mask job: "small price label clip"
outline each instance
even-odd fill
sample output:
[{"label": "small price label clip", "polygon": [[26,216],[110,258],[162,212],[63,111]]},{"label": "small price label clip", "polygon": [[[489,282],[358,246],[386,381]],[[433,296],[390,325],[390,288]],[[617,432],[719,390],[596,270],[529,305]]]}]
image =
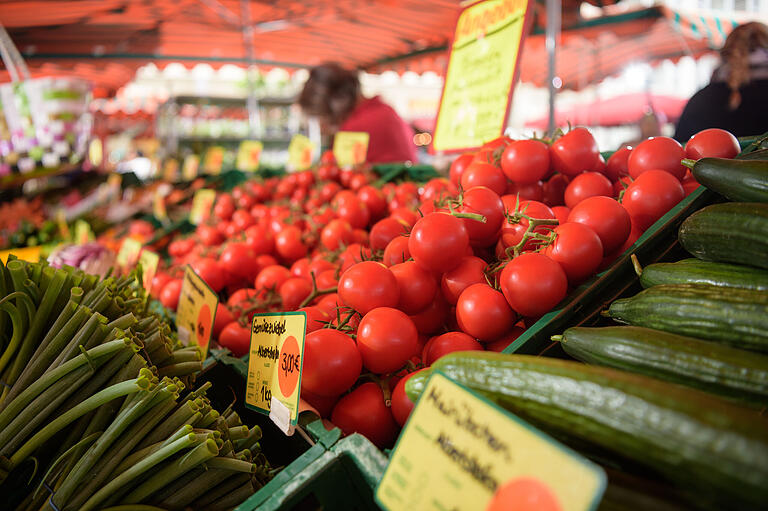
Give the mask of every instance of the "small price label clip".
[{"label": "small price label clip", "polygon": [[248,140],[242,142],[239,147],[236,160],[236,168],[241,171],[246,172],[254,172],[258,170],[260,161],[260,157],[263,150],[263,143],[259,141]]},{"label": "small price label clip", "polygon": [[191,210],[189,220],[193,225],[198,225],[205,221],[209,216],[216,196],[216,191],[209,189],[201,189],[196,191],[193,197],[192,209]]},{"label": "small price label clip", "polygon": [[141,265],[142,269],[142,280],[143,286],[148,293],[150,292],[153,279],[156,273],[159,263],[159,256],[157,253],[147,250],[142,250],[138,261]]},{"label": "small price label clip", "polygon": [[177,311],[176,322],[179,338],[185,345],[197,344],[202,351],[204,360],[206,358],[218,304],[218,296],[188,265],[185,270]]},{"label": "small price label clip", "polygon": [[333,151],[334,156],[339,167],[351,167],[358,164],[364,163],[366,159],[370,135],[365,132],[360,132],[340,131],[334,136]]},{"label": "small price label clip", "polygon": [[306,170],[311,166],[314,149],[314,145],[309,138],[301,134],[296,134],[291,139],[288,150],[288,165],[291,170],[300,171]]},{"label": "small price label clip", "polygon": [[205,156],[203,167],[205,172],[211,175],[220,175],[223,166],[225,149],[220,146],[213,146],[208,149]]},{"label": "small price label clip", "polygon": [[[302,311],[267,313],[255,315],[252,323],[250,353],[246,392],[246,407],[270,416],[286,435],[293,435],[298,418],[304,345],[307,319],[306,313]],[[280,405],[275,405],[276,400]]]},{"label": "small price label clip", "polygon": [[606,474],[600,467],[546,435],[507,411],[436,371],[430,378],[398,440],[384,474],[375,492],[376,502],[386,511],[401,511],[417,509],[469,511],[487,508],[492,501],[495,509],[515,509],[513,502],[537,502],[536,510],[589,511],[597,508],[606,486]]},{"label": "small price label clip", "polygon": [[139,255],[143,246],[138,240],[131,238],[125,238],[117,255],[116,262],[125,270],[135,265],[135,264],[139,259]]}]

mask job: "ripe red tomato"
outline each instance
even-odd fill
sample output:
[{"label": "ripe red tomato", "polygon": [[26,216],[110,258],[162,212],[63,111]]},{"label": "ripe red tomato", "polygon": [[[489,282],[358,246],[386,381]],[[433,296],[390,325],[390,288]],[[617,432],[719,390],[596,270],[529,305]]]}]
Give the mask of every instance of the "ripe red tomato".
[{"label": "ripe red tomato", "polygon": [[591,228],[579,223],[566,223],[553,229],[556,236],[555,241],[545,249],[544,254],[561,265],[566,274],[571,285],[575,286],[596,272],[603,258],[603,247],[599,237]]},{"label": "ripe red tomato", "polygon": [[408,228],[403,222],[391,217],[387,217],[380,220],[372,226],[369,237],[371,249],[376,250],[384,250],[389,243],[396,237],[400,235],[408,232]]},{"label": "ripe red tomato", "polygon": [[485,347],[486,351],[502,352],[520,336],[525,332],[525,327],[520,323],[512,327],[512,329],[499,340],[486,344]]},{"label": "ripe red tomato", "polygon": [[571,210],[565,206],[553,206],[551,209],[559,223],[561,225],[565,223]]},{"label": "ripe red tomato", "polygon": [[566,189],[564,197],[566,206],[572,208],[588,197],[601,196],[611,197],[613,193],[613,188],[611,182],[602,174],[595,172],[586,172],[575,176]]},{"label": "ripe red tomato", "polygon": [[594,169],[599,157],[599,152],[596,140],[586,128],[575,128],[554,141],[550,147],[551,164],[555,171],[569,176],[573,176],[585,171],[590,171]]},{"label": "ripe red tomato", "polygon": [[686,143],[685,148],[686,157],[695,160],[705,157],[732,158],[739,154],[741,149],[738,141],[736,137],[728,131],[716,128],[710,128],[698,132]]},{"label": "ripe red tomato", "polygon": [[511,307],[521,315],[531,317],[538,317],[548,312],[566,296],[568,285],[568,279],[560,264],[540,253],[524,253],[507,263],[501,273],[500,282],[504,296]]},{"label": "ripe red tomato", "polygon": [[201,258],[194,261],[190,265],[197,275],[207,283],[215,293],[220,291],[224,286],[226,284],[224,272],[218,262],[214,259],[205,257],[207,258]]},{"label": "ripe red tomato", "polygon": [[390,217],[398,220],[403,222],[410,230],[415,224],[421,217],[417,212],[410,208],[406,207],[399,207],[397,208],[390,208],[391,210]]},{"label": "ripe red tomato", "polygon": [[380,263],[372,261],[365,261],[353,265],[343,273],[339,281],[338,294],[345,304],[364,315],[378,307],[396,307],[399,299],[399,290],[397,280],[392,272],[387,267]]},{"label": "ripe red tomato", "polygon": [[248,302],[254,297],[263,298],[264,293],[260,290],[249,288],[243,288],[236,291],[230,295],[226,303],[228,307],[248,307],[248,305],[242,302]]},{"label": "ripe red tomato", "polygon": [[275,237],[275,246],[277,252],[285,261],[292,262],[307,255],[308,248],[304,243],[302,239],[302,232],[298,227],[290,225],[283,228]]},{"label": "ripe red tomato", "polygon": [[235,320],[234,316],[226,306],[220,302],[219,302],[217,306],[217,310],[215,315],[214,324],[212,330],[212,334],[214,338],[218,339],[224,327]]},{"label": "ripe red tomato", "polygon": [[323,309],[317,306],[308,306],[297,310],[305,312],[307,316],[306,333],[308,334],[317,330],[324,328],[325,324],[331,320],[330,315]]},{"label": "ripe red tomato", "polygon": [[383,392],[377,383],[368,382],[361,385],[348,394],[342,397],[334,408],[331,417],[332,423],[340,428],[347,435],[358,432],[367,438],[380,449],[390,447],[394,441],[397,434],[398,428],[390,409],[385,405]]},{"label": "ripe red tomato", "polygon": [[394,372],[402,368],[411,357],[417,354],[419,350],[418,333],[413,321],[402,311],[389,307],[377,307],[365,314],[360,322],[357,331],[357,344],[365,367],[377,374],[384,374]]},{"label": "ripe red tomato", "polygon": [[351,388],[359,376],[362,366],[362,359],[354,340],[344,333],[338,330],[323,328],[307,333],[305,340],[305,345],[302,378],[302,388],[318,395],[327,397],[339,395]]},{"label": "ripe red tomato", "polygon": [[437,293],[433,301],[423,310],[416,314],[409,316],[420,334],[429,335],[433,334],[441,329],[449,317],[450,311],[449,304],[443,298],[441,293]]},{"label": "ripe red tomato", "polygon": [[228,243],[222,252],[219,261],[222,268],[228,273],[249,281],[256,277],[253,273],[255,267],[255,254],[251,247],[244,243]]},{"label": "ripe red tomato", "polygon": [[229,322],[222,330],[218,338],[219,344],[228,349],[237,357],[241,357],[249,353],[250,346],[251,328],[246,326],[242,326],[237,322]]},{"label": "ripe red tomato", "polygon": [[182,283],[182,279],[170,279],[165,285],[160,293],[159,299],[163,306],[167,308],[175,311],[177,307],[180,296]]},{"label": "ripe red tomato", "polygon": [[622,176],[629,174],[628,165],[628,159],[632,150],[632,146],[623,146],[610,156],[606,164],[606,168],[604,173],[612,182],[616,182]]},{"label": "ripe red tomato", "polygon": [[485,283],[469,285],[460,295],[456,305],[456,317],[461,330],[474,337],[485,342],[493,341],[501,337],[516,321],[515,314],[502,294]]},{"label": "ripe red tomato", "polygon": [[418,265],[413,261],[407,261],[391,266],[389,269],[395,277],[397,281],[399,290],[399,299],[397,307],[407,314],[414,314],[424,309],[433,299],[438,288],[436,277],[432,273]]},{"label": "ripe red tomato", "polygon": [[565,204],[564,203],[564,193],[570,181],[570,178],[562,174],[557,173],[550,177],[543,185],[543,195],[542,202],[551,207]]},{"label": "ripe red tomato", "polygon": [[371,220],[377,220],[384,217],[387,213],[387,203],[385,195],[381,190],[370,185],[365,185],[360,188],[357,193],[358,198],[365,204],[369,212]]},{"label": "ripe red tomato", "polygon": [[473,284],[486,282],[484,270],[488,264],[482,259],[474,256],[464,256],[456,268],[444,273],[441,280],[441,289],[444,297],[450,304],[456,304],[461,293],[468,287]]},{"label": "ripe red tomato", "polygon": [[452,352],[465,351],[483,351],[483,347],[476,339],[464,332],[453,331],[430,338],[423,348],[422,355],[422,361],[426,366],[430,366],[440,358]]},{"label": "ripe red tomato", "polygon": [[235,206],[231,196],[225,195],[220,195],[217,199],[214,207],[213,212],[216,217],[221,220],[230,220],[235,210]]},{"label": "ripe red tomato", "polygon": [[[554,211],[541,202],[531,200],[523,201],[516,205],[516,199],[510,200],[512,196],[505,196],[503,199],[507,207],[508,216],[502,226],[501,233],[501,240],[505,248],[517,245],[523,238],[525,232],[529,226],[529,222],[527,218],[522,217],[518,219],[513,216],[515,212],[522,213],[532,218],[543,220],[546,219],[555,219]],[[542,234],[546,234],[553,226],[542,225],[535,228],[534,232]],[[532,240],[524,246],[525,250],[534,248],[534,241]]]},{"label": "ripe red tomato", "polygon": [[209,225],[205,224],[201,224],[196,228],[196,233],[201,242],[206,246],[212,246],[220,244],[224,240],[224,236],[216,227]]},{"label": "ripe red tomato", "polygon": [[352,199],[339,203],[336,209],[336,213],[338,218],[345,220],[354,228],[363,228],[367,226],[370,220],[370,214],[365,203],[355,196]]},{"label": "ripe red tomato", "polygon": [[441,273],[455,268],[469,247],[469,236],[462,220],[448,214],[438,212],[429,214],[419,220],[414,226],[408,239],[408,247],[411,255],[417,263],[428,270]]},{"label": "ripe red tomato", "polygon": [[636,178],[627,188],[623,197],[622,204],[632,218],[632,222],[643,232],[684,198],[684,190],[678,179],[668,172],[661,170],[648,170]]},{"label": "ripe red tomato", "polygon": [[263,268],[259,273],[255,280],[254,287],[257,290],[263,289],[267,290],[272,289],[277,290],[286,280],[292,276],[290,270],[280,265],[274,264]]},{"label": "ripe red tomato", "polygon": [[679,142],[671,138],[662,136],[650,138],[640,143],[631,152],[628,159],[628,168],[630,176],[635,180],[643,173],[650,170],[662,170],[668,172],[680,181],[685,176],[686,168],[681,164],[681,160],[685,158],[685,151]]},{"label": "ripe red tomato", "polygon": [[327,250],[335,251],[343,245],[347,245],[352,242],[353,234],[352,227],[348,221],[341,219],[333,219],[321,230],[321,243]]},{"label": "ripe red tomato", "polygon": [[532,183],[520,184],[509,181],[505,194],[510,195],[519,196],[520,200],[542,201],[544,196],[543,187],[543,183],[539,181]]},{"label": "ripe red tomato", "polygon": [[309,296],[312,291],[312,283],[306,279],[297,277],[293,277],[286,280],[279,288],[279,294],[281,298],[284,310],[289,311],[297,309],[303,300]]},{"label": "ripe red tomato", "polygon": [[397,423],[402,427],[405,425],[409,416],[413,409],[415,404],[407,395],[405,391],[405,385],[408,380],[423,369],[407,374],[397,382],[391,396],[391,411]]},{"label": "ripe red tomato", "polygon": [[589,227],[600,237],[603,246],[604,254],[608,254],[622,245],[629,235],[631,228],[631,222],[630,215],[622,205],[610,197],[596,196],[587,198],[575,206],[569,214],[567,221],[580,223]]},{"label": "ripe red tomato", "polygon": [[493,190],[496,194],[500,196],[504,194],[507,187],[507,179],[499,167],[489,163],[474,162],[462,173],[460,183],[462,189],[467,190],[476,186],[484,186]]},{"label": "ripe red tomato", "polygon": [[150,292],[151,296],[158,298],[163,288],[172,278],[171,276],[163,272],[159,272],[154,275],[151,283]]},{"label": "ripe red tomato", "polygon": [[538,140],[531,139],[514,141],[504,149],[501,159],[501,166],[502,170],[508,179],[521,184],[530,183],[534,183],[545,178],[550,168],[550,156],[549,147],[544,143]]},{"label": "ripe red tomato", "polygon": [[248,211],[240,209],[234,212],[232,216],[232,222],[236,227],[239,231],[243,231],[249,227],[255,224],[255,221]]},{"label": "ripe red tomato", "polygon": [[390,267],[395,264],[401,263],[407,261],[411,257],[409,249],[409,238],[403,235],[399,235],[390,241],[386,247],[383,254],[382,261],[386,266]]},{"label": "ripe red tomato", "polygon": [[474,153],[464,153],[455,159],[451,164],[449,173],[450,179],[453,184],[458,187],[460,183],[461,176],[466,169],[474,159]]},{"label": "ripe red tomato", "polygon": [[420,198],[422,202],[440,200],[450,197],[455,197],[458,193],[458,188],[449,180],[445,178],[433,178],[424,185],[420,194]]},{"label": "ripe red tomato", "polygon": [[465,191],[462,196],[459,212],[481,215],[485,220],[484,222],[469,218],[463,218],[464,224],[468,233],[471,245],[483,247],[493,245],[497,240],[500,228],[504,219],[504,206],[499,196],[488,188],[480,186]]},{"label": "ripe red tomato", "polygon": [[337,309],[344,307],[342,302],[337,293],[330,293],[325,295],[318,301],[317,306],[325,312],[332,318],[336,317],[337,313]]},{"label": "ripe red tomato", "polygon": [[274,250],[274,237],[271,230],[262,225],[253,225],[245,230],[245,234],[246,238],[245,242],[257,255],[262,254],[271,254]]}]

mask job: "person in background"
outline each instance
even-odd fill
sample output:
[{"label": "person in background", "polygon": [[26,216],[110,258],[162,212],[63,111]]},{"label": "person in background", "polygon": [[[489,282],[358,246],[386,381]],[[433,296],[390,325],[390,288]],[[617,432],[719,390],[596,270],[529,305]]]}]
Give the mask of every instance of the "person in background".
[{"label": "person in background", "polygon": [[339,131],[367,132],[370,136],[367,153],[367,162],[374,163],[417,161],[416,147],[413,141],[413,131],[393,109],[382,101],[378,96],[367,98],[362,95],[360,83],[356,72],[334,63],[328,63],[313,68],[297,101],[307,115],[318,117],[324,135],[332,135]]},{"label": "person in background", "polygon": [[748,22],[733,29],[720,52],[722,63],[714,72],[710,83],[691,97],[684,109],[678,122],[674,138],[682,143],[687,142],[691,136],[703,129],[712,128],[720,128],[729,131],[737,137],[762,134],[768,130],[768,26],[759,22]]}]

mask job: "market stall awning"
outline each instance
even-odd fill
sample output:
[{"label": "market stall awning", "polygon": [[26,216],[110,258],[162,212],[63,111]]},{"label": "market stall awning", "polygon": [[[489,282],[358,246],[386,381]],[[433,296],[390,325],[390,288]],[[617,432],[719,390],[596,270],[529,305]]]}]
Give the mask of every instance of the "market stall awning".
[{"label": "market stall awning", "polygon": [[[632,93],[583,104],[575,105],[567,109],[556,111],[555,120],[557,126],[565,126],[569,123],[573,125],[588,126],[613,126],[636,123],[650,110],[672,122],[678,119],[687,101],[686,99],[669,96],[640,93]],[[548,124],[548,115],[525,123],[525,127],[537,129],[546,129]]]}]

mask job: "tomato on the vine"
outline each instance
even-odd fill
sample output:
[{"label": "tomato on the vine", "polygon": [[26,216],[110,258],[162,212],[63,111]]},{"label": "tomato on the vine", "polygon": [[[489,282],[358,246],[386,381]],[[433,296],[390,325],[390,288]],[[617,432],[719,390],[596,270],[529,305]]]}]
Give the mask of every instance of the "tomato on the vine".
[{"label": "tomato on the vine", "polygon": [[736,137],[728,131],[716,128],[710,128],[697,132],[685,145],[685,154],[687,158],[697,160],[704,157],[733,158],[741,151],[739,143]]},{"label": "tomato on the vine", "polygon": [[580,223],[592,228],[600,238],[603,245],[604,254],[608,254],[623,244],[629,235],[631,228],[631,219],[629,214],[623,206],[611,197],[595,196],[583,200],[572,209],[566,221]]},{"label": "tomato on the vine", "polygon": [[424,309],[433,299],[438,288],[437,281],[434,274],[423,268],[413,261],[408,261],[391,266],[389,269],[395,277],[397,281],[399,290],[399,299],[397,307],[407,314],[414,314]]},{"label": "tomato on the vine", "polygon": [[307,333],[305,340],[304,357],[302,375],[302,388],[321,396],[337,396],[348,390],[355,383],[359,376],[362,368],[362,359],[359,351],[353,339],[343,332],[334,329],[323,328]]},{"label": "tomato on the vine", "polygon": [[391,411],[397,423],[402,427],[404,426],[415,405],[415,404],[407,395],[405,391],[405,385],[408,380],[423,369],[407,374],[397,382],[392,392],[391,399]]},{"label": "tomato on the vine", "polygon": [[499,230],[504,220],[504,206],[500,197],[493,191],[483,186],[479,186],[463,191],[459,213],[469,213],[482,216],[484,221],[471,218],[462,218],[469,236],[470,244],[474,246],[488,246],[493,245],[498,237]]},{"label": "tomato on the vine", "polygon": [[160,301],[163,306],[169,309],[176,310],[180,296],[182,284],[182,279],[171,279],[165,284],[160,293],[159,298]]},{"label": "tomato on the vine", "polygon": [[399,299],[399,289],[397,279],[390,269],[380,263],[372,261],[363,261],[352,266],[341,275],[338,287],[338,294],[345,304],[364,315],[377,307],[396,307]]},{"label": "tomato on the vine", "polygon": [[582,224],[569,222],[555,228],[553,232],[555,236],[554,242],[546,247],[544,254],[561,265],[567,276],[570,284],[575,286],[596,272],[603,258],[603,248],[599,236],[590,228]]},{"label": "tomato on the vine", "polygon": [[238,322],[234,321],[226,325],[222,330],[218,338],[219,344],[228,349],[237,357],[241,357],[245,355],[249,352],[250,346],[251,328],[247,326],[241,326]]},{"label": "tomato on the vine", "polygon": [[613,190],[611,182],[602,174],[595,172],[586,172],[575,176],[566,188],[564,197],[566,206],[572,208],[588,197],[601,196],[611,197]]},{"label": "tomato on the vine", "polygon": [[493,190],[496,194],[500,196],[504,194],[507,187],[507,179],[500,168],[490,163],[473,162],[461,175],[460,184],[462,189],[467,190],[476,186],[484,186]]},{"label": "tomato on the vine", "polygon": [[483,351],[483,346],[473,337],[463,332],[453,331],[430,338],[422,350],[422,361],[426,366],[430,366],[440,358],[452,352],[465,351]]},{"label": "tomato on the vine", "polygon": [[631,152],[628,158],[628,169],[631,177],[636,180],[642,173],[652,170],[662,170],[668,172],[680,181],[685,176],[686,168],[681,164],[681,160],[685,158],[685,151],[679,142],[669,137],[660,136],[646,139],[635,147]]},{"label": "tomato on the vine", "polygon": [[513,310],[524,316],[537,317],[549,311],[567,295],[568,281],[566,274],[559,263],[540,253],[525,253],[513,259],[506,264],[500,275],[500,282],[504,297]]},{"label": "tomato on the vine", "polygon": [[550,154],[552,167],[557,171],[568,176],[573,176],[585,171],[592,171],[595,167],[599,157],[599,152],[597,142],[591,133],[585,128],[580,127],[571,130],[554,141],[550,147]]},{"label": "tomato on the vine", "polygon": [[544,143],[538,140],[531,139],[514,141],[505,148],[501,157],[501,169],[508,179],[520,184],[533,183],[545,178],[550,168],[550,156],[549,147]]},{"label": "tomato on the vine", "polygon": [[625,145],[613,153],[608,159],[604,173],[612,182],[616,182],[621,176],[629,175],[628,164],[628,159],[633,147]]},{"label": "tomato on the vine", "polygon": [[502,293],[483,283],[470,285],[460,295],[456,305],[456,318],[461,329],[468,334],[485,342],[493,341],[501,337],[516,322],[515,313],[509,306]]},{"label": "tomato on the vine", "polygon": [[455,268],[466,253],[469,246],[469,237],[463,220],[446,213],[437,212],[429,214],[419,220],[414,226],[408,239],[408,248],[411,255],[418,264],[429,270],[441,273]]},{"label": "tomato on the vine", "polygon": [[648,170],[637,177],[627,188],[623,196],[622,204],[630,215],[633,224],[643,231],[649,227],[684,198],[684,190],[679,180],[671,174],[663,170]]},{"label": "tomato on the vine", "polygon": [[468,166],[470,165],[474,158],[474,153],[464,153],[455,159],[451,164],[449,174],[451,182],[458,187],[460,183],[461,176]]},{"label": "tomato on the vine", "polygon": [[380,220],[372,226],[369,237],[371,250],[384,250],[389,243],[396,237],[408,233],[408,226],[400,220],[391,217],[387,217]]},{"label": "tomato on the vine", "polygon": [[473,284],[482,283],[486,281],[484,270],[488,264],[483,259],[473,256],[464,256],[457,267],[443,274],[441,280],[441,288],[444,298],[450,303],[455,305],[461,293],[468,287]]},{"label": "tomato on the vine", "polygon": [[363,361],[363,365],[373,372],[379,374],[391,373],[403,367],[410,358],[418,353],[419,347],[417,330],[411,319],[400,310],[389,307],[377,307],[366,313],[360,322],[357,332],[357,344]]},{"label": "tomato on the vine", "polygon": [[409,238],[403,235],[399,235],[390,241],[386,247],[383,254],[382,261],[386,266],[390,266],[407,261],[411,257],[409,249]]},{"label": "tomato on the vine", "polygon": [[397,434],[398,428],[390,409],[385,405],[383,392],[377,383],[367,381],[340,399],[334,408],[331,417],[332,423],[340,428],[345,434],[358,433],[362,434],[380,449],[390,447],[394,441]]}]

